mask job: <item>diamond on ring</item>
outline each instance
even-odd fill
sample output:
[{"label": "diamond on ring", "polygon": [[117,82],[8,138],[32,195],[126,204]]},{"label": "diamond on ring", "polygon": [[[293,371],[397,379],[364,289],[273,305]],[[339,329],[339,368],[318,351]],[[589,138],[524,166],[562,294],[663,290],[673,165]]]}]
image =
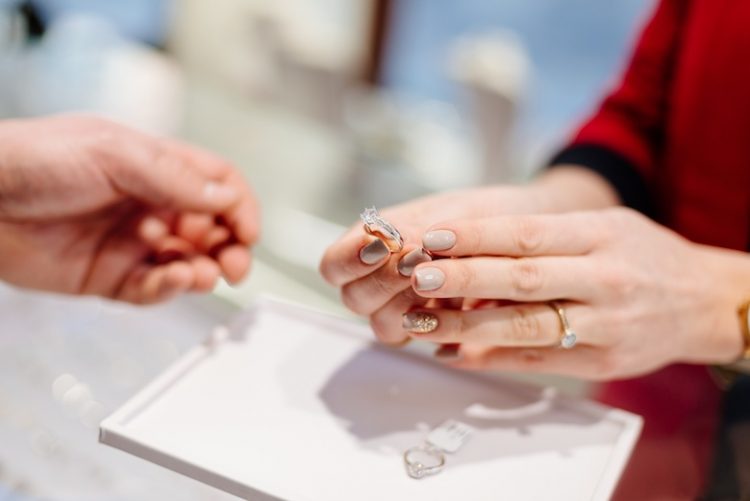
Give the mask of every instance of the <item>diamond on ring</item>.
[{"label": "diamond on ring", "polygon": [[577,339],[576,335],[573,331],[565,332],[560,341],[560,346],[565,349],[570,349],[574,347],[576,343]]}]

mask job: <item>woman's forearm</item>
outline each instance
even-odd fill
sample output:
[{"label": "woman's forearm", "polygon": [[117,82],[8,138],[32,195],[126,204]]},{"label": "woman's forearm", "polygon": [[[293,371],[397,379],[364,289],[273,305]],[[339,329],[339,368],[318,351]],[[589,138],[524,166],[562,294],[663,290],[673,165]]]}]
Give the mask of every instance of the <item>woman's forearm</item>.
[{"label": "woman's forearm", "polygon": [[546,171],[534,180],[530,186],[544,212],[564,212],[584,210],[595,210],[620,205],[619,197],[614,189],[605,178],[587,168],[574,165],[562,165]]}]

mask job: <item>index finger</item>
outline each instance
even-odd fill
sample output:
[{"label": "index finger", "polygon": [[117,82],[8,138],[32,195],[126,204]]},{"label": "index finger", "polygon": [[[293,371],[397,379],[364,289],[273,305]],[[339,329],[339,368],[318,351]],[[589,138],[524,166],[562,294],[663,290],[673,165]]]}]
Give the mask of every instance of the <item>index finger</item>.
[{"label": "index finger", "polygon": [[501,216],[489,218],[458,220],[433,225],[423,236],[423,248],[437,254],[447,256],[479,256],[483,255],[517,257],[557,255],[584,255],[593,250],[603,239],[607,229],[592,212],[512,216]]},{"label": "index finger", "polygon": [[239,169],[227,160],[205,149],[170,139],[161,139],[162,147],[167,148],[176,155],[182,157],[184,162],[204,176],[234,189],[240,195],[235,203],[219,213],[232,231],[239,242],[246,245],[252,244],[257,240],[259,232],[258,215],[259,211],[255,197]]}]

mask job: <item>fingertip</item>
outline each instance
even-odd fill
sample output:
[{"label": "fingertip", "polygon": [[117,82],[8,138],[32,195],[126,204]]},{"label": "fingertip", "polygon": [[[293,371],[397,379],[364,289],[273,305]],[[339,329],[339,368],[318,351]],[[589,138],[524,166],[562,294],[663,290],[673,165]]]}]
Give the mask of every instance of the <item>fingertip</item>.
[{"label": "fingertip", "polygon": [[359,251],[359,258],[362,263],[368,266],[372,266],[383,263],[390,255],[390,251],[384,242],[379,239],[374,239],[374,240],[362,247]]},{"label": "fingertip", "polygon": [[221,272],[229,283],[235,285],[244,279],[249,272],[251,261],[250,251],[247,247],[240,245],[231,245],[220,252],[217,259]]},{"label": "fingertip", "polygon": [[177,236],[190,242],[197,247],[203,242],[207,234],[211,231],[214,226],[214,218],[212,215],[203,213],[187,213],[180,216],[176,226],[176,232]]},{"label": "fingertip", "polygon": [[214,255],[232,241],[232,233],[226,226],[218,225],[219,226],[214,226],[204,234],[199,245],[202,251],[209,255]]},{"label": "fingertip", "polygon": [[430,254],[420,247],[411,246],[407,246],[400,257],[397,264],[397,270],[401,276],[407,278],[411,277],[416,269],[420,264],[432,261]]},{"label": "fingertip", "polygon": [[255,196],[252,190],[243,177],[238,171],[234,170],[228,177],[227,182],[238,190],[240,195],[236,203],[226,211],[222,215],[237,240],[242,243],[248,245],[253,245],[260,238],[260,209]]},{"label": "fingertip", "polygon": [[194,279],[190,289],[192,292],[210,292],[215,286],[218,280],[221,275],[221,271],[218,264],[213,260],[205,256],[197,256],[191,259],[190,265],[193,267]]},{"label": "fingertip", "polygon": [[192,287],[195,280],[195,272],[191,265],[183,261],[179,261],[168,264],[167,266],[162,283],[162,290],[170,292],[178,292],[187,290]]}]

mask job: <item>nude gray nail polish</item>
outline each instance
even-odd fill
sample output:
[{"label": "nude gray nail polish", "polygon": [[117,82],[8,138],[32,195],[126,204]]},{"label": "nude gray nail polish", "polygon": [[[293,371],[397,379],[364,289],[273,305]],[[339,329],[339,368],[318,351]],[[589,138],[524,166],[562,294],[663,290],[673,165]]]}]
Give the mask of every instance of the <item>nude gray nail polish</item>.
[{"label": "nude gray nail polish", "polygon": [[445,279],[445,274],[440,269],[433,267],[423,267],[415,271],[416,283],[416,289],[419,291],[430,291],[438,289],[443,286]]},{"label": "nude gray nail polish", "polygon": [[361,261],[368,265],[372,265],[378,263],[390,254],[390,252],[386,245],[379,239],[372,242],[361,249],[359,255]]},{"label": "nude gray nail polish", "polygon": [[430,313],[420,312],[411,312],[403,315],[402,320],[402,325],[404,329],[414,333],[428,333],[437,329],[439,322],[438,317]]},{"label": "nude gray nail polish", "polygon": [[456,237],[455,233],[449,230],[436,230],[426,233],[423,237],[423,247],[428,250],[433,251],[444,251],[453,247],[456,243]]},{"label": "nude gray nail polish", "polygon": [[422,263],[432,261],[432,257],[421,248],[416,248],[402,257],[397,266],[398,271],[402,276],[407,277],[411,276],[416,266]]}]

